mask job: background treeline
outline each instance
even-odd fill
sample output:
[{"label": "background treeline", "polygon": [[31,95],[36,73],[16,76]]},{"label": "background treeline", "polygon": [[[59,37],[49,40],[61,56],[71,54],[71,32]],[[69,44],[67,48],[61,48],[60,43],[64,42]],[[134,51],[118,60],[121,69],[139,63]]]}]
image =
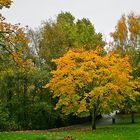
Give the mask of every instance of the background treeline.
[{"label": "background treeline", "polygon": [[55,65],[51,61],[52,59],[60,57],[64,54],[71,48],[77,48],[83,47],[83,49],[95,49],[97,45],[103,47],[105,43],[102,38],[102,33],[96,33],[93,25],[89,20],[84,18],[75,22],[74,17],[69,13],[60,13],[57,17],[56,21],[50,21],[44,22],[42,26],[38,30],[26,29],[20,28],[19,25],[11,25],[4,22],[4,19],[1,19],[1,26],[6,26],[1,28],[1,32],[0,37],[1,46],[0,53],[1,51],[0,60],[0,124],[0,128],[5,130],[28,129],[44,129],[66,125],[80,121],[75,117],[71,115],[69,116],[65,116],[58,110],[54,110],[55,103],[55,99],[52,99],[52,96],[47,89],[43,89],[42,86],[46,84],[49,80],[51,76],[50,73],[51,70],[55,69]]},{"label": "background treeline", "polygon": [[[104,40],[102,34],[96,32],[93,24],[89,20],[85,18],[76,20],[70,13],[66,12],[65,13],[61,12],[57,17],[55,21],[50,20],[48,21],[44,21],[40,28],[34,30],[27,28],[21,28],[20,25],[13,25],[6,23],[4,18],[0,15],[0,130],[12,130],[35,129],[45,129],[62,126],[83,121],[75,116],[70,115],[66,116],[62,114],[60,110],[54,110],[54,107],[58,99],[53,99],[51,92],[47,89],[41,87],[46,84],[50,80],[51,76],[50,72],[56,68],[55,64],[51,60],[62,56],[71,48],[81,48],[87,50],[92,49],[94,50],[98,47],[104,48],[107,44]],[[123,56],[128,55],[130,62],[134,68],[132,73],[136,81],[140,81],[140,17],[132,13],[127,16],[122,16],[118,22],[114,32],[111,33],[113,41],[108,44],[109,50],[114,50],[119,53]],[[106,50],[103,55],[107,53]],[[139,106],[139,99],[137,103]]]}]

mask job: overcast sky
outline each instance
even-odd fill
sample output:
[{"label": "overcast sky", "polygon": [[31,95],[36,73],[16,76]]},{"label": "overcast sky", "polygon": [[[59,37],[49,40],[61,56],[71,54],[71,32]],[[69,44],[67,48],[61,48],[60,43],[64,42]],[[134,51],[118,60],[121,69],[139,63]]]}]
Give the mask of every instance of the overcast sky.
[{"label": "overcast sky", "polygon": [[21,23],[23,26],[28,25],[33,28],[40,26],[42,21],[47,20],[50,18],[55,19],[55,18],[59,12],[64,11],[71,12],[71,13],[76,19],[78,18],[80,19],[84,17],[89,19],[93,23],[95,28],[97,32],[100,32],[107,36],[109,32],[113,31],[116,24],[118,20],[121,16],[123,14],[127,14],[131,12],[132,11],[136,13],[136,14],[140,14],[140,0],[13,0],[14,2],[11,7],[10,9],[3,9],[2,12],[5,17],[6,17],[7,21],[13,23],[13,24],[17,23]]}]

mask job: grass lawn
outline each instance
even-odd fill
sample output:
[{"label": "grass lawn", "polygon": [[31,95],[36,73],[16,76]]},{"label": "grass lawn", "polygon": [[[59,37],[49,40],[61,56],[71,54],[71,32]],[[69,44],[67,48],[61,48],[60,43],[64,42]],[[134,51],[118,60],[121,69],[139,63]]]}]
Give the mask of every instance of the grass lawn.
[{"label": "grass lawn", "polygon": [[[126,122],[127,121],[112,125],[96,127],[98,128],[92,132],[90,128],[85,128],[81,129],[68,131],[58,132],[39,131],[34,131],[16,132],[1,132],[0,135],[0,140],[65,140],[67,137],[67,140],[140,140],[140,121],[138,121],[134,124],[133,124]],[[139,120],[138,118],[137,120]]]}]

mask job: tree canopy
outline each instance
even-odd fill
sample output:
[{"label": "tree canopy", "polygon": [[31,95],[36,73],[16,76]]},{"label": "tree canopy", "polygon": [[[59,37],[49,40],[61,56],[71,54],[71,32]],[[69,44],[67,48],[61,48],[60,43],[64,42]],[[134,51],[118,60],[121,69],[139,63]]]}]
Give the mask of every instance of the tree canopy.
[{"label": "tree canopy", "polygon": [[39,42],[39,48],[40,56],[48,62],[52,61],[51,60],[51,59],[58,58],[62,56],[71,48],[81,48],[81,47],[88,50],[89,49],[96,49],[97,46],[103,47],[105,44],[104,40],[103,42],[102,34],[100,33],[96,33],[96,32],[93,25],[89,20],[84,18],[80,20],[74,21],[75,18],[68,12],[63,12],[57,15],[56,21],[45,22],[44,21],[43,26],[41,29],[41,38]]},{"label": "tree canopy", "polygon": [[126,96],[132,100],[135,100],[135,96],[137,93],[134,89],[134,83],[131,81],[132,77],[130,73],[132,70],[127,57],[123,58],[119,55],[111,52],[104,56],[100,56],[102,51],[86,50],[77,50],[70,50],[62,57],[58,59],[53,60],[57,66],[56,70],[52,71],[52,77],[49,83],[44,86],[44,88],[50,88],[54,97],[58,98],[58,102],[56,105],[56,109],[61,108],[63,113],[68,114],[72,113],[77,115],[81,114],[84,115],[88,115],[92,114],[94,109],[96,114],[109,113],[115,109],[119,109],[121,107],[121,103],[124,101]]},{"label": "tree canopy", "polygon": [[4,8],[2,7],[10,8],[12,1],[13,0],[0,0],[0,9]]}]

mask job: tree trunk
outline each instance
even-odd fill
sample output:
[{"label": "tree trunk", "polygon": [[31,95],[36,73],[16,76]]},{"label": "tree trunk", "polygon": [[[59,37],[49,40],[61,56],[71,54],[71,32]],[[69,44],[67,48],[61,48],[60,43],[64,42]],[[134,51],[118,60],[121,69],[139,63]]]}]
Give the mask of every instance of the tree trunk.
[{"label": "tree trunk", "polygon": [[92,112],[92,130],[95,130],[96,128],[96,109],[95,106]]},{"label": "tree trunk", "polygon": [[115,118],[113,116],[112,120],[112,124],[115,124]]},{"label": "tree trunk", "polygon": [[134,111],[133,113],[132,111],[131,116],[132,123],[135,123],[134,116]]}]

